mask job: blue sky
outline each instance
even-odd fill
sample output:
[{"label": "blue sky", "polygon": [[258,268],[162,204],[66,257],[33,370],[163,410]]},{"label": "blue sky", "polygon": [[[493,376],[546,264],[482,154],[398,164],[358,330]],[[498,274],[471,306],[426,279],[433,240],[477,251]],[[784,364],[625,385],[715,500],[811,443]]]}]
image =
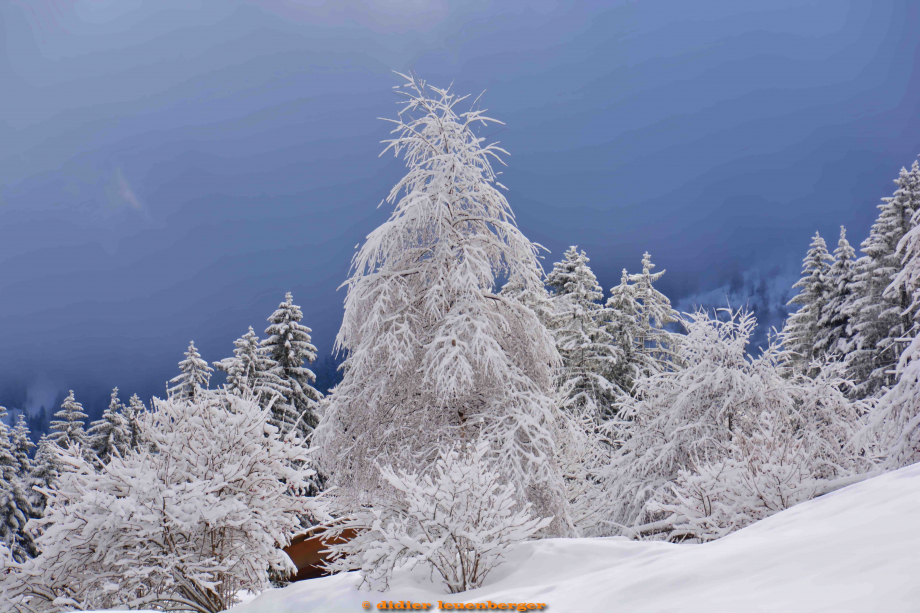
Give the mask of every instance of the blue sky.
[{"label": "blue sky", "polygon": [[286,291],[292,291],[322,353],[328,353],[341,319],[344,280],[353,249],[388,213],[377,206],[401,174],[400,161],[378,155],[396,104],[394,71],[414,70],[428,81],[483,96],[484,106],[507,125],[489,132],[511,153],[502,180],[524,233],[548,248],[547,267],[572,243],[586,250],[605,291],[618,281],[622,267],[636,273],[644,250],[665,274],[659,286],[682,311],[696,303],[750,305],[764,324],[779,326],[810,237],[819,230],[833,249],[842,223],[855,246],[866,236],[880,198],[891,194],[898,170],[920,154],[920,5],[912,2],[643,0],[638,2],[470,1],[179,0],[74,0],[63,2],[14,0],[0,6],[0,296],[0,401],[7,406],[50,406],[71,388],[96,413],[106,402],[111,387],[149,399],[172,377],[190,339],[209,362],[226,357],[250,324],[259,332]]}]

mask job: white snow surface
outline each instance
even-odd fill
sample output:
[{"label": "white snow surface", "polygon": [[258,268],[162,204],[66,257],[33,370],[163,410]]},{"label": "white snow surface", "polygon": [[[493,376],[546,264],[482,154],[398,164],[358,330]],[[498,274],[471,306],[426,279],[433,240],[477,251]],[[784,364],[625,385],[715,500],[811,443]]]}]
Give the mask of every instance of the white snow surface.
[{"label": "white snow surface", "polygon": [[249,602],[232,608],[233,613],[357,612],[363,610],[362,603],[369,600],[373,611],[380,601],[432,602],[431,612],[437,610],[438,602],[546,602],[545,610],[558,613],[604,611],[705,613],[769,611],[800,612],[883,612],[920,611],[920,532],[915,528],[920,515],[920,463],[862,482],[791,508],[719,540],[702,545],[631,541],[621,538],[575,539],[549,539],[522,544],[487,578],[482,588],[451,596],[421,568],[396,573],[389,592],[356,591],[357,574],[350,573],[296,583],[282,589],[268,590]]}]

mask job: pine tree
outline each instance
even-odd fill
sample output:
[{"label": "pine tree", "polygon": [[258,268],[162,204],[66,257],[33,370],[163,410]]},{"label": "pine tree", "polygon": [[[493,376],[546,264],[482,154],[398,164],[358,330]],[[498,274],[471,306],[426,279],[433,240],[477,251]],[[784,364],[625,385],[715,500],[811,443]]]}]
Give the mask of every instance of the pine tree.
[{"label": "pine tree", "polygon": [[644,252],[642,261],[643,273],[629,276],[629,281],[635,285],[635,298],[639,306],[639,336],[636,340],[639,352],[644,358],[639,367],[640,373],[649,374],[671,370],[677,366],[673,360],[680,341],[680,335],[667,330],[666,326],[680,321],[680,316],[671,306],[670,300],[652,286],[667,272],[651,273],[655,266],[651,261],[649,252]]},{"label": "pine tree", "polygon": [[852,294],[855,275],[855,252],[847,240],[845,228],[842,226],[837,248],[834,252],[834,261],[828,272],[828,284],[827,299],[824,311],[819,321],[815,350],[817,355],[826,354],[839,357],[845,356],[849,350],[850,337],[848,332],[850,317],[845,309]]},{"label": "pine tree", "polygon": [[124,413],[124,407],[118,397],[118,389],[116,386],[111,393],[110,403],[104,411],[100,420],[94,421],[88,431],[91,449],[99,463],[103,465],[108,463],[109,459],[116,454],[122,455],[127,449],[129,436],[128,427]]},{"label": "pine tree", "polygon": [[71,390],[61,406],[61,410],[55,413],[56,420],[51,420],[50,427],[52,432],[51,438],[60,448],[69,448],[76,444],[86,449],[87,438],[84,428],[85,421],[88,417],[80,403],[75,401],[74,392]]},{"label": "pine tree", "polygon": [[[915,160],[910,173],[912,180],[902,189],[911,191],[908,197],[914,210],[910,222],[910,228],[898,243],[897,254],[901,259],[901,270],[895,275],[891,283],[884,293],[884,297],[897,301],[902,308],[902,327],[911,329],[910,337],[916,333],[918,320],[920,322],[920,164]],[[906,322],[909,317],[915,321],[913,326]]]},{"label": "pine tree", "polygon": [[125,443],[127,448],[134,451],[138,451],[145,443],[142,435],[140,422],[142,415],[146,412],[146,408],[140,398],[135,393],[129,400],[129,404],[124,408],[125,426]]},{"label": "pine tree", "polygon": [[168,382],[174,385],[166,390],[168,397],[191,402],[197,402],[201,394],[207,389],[211,374],[213,370],[199,354],[192,340],[185,355],[185,359],[178,363],[182,373]]},{"label": "pine tree", "polygon": [[311,385],[315,382],[315,374],[304,365],[311,363],[316,359],[316,349],[311,343],[311,329],[299,323],[303,318],[301,308],[293,303],[292,293],[288,292],[276,311],[268,318],[269,326],[264,333],[269,336],[261,343],[267,352],[267,356],[275,365],[271,372],[280,379],[281,385],[275,384],[275,388],[285,393],[285,402],[278,407],[278,411],[273,411],[275,419],[278,423],[298,424],[298,429],[305,435],[309,435],[318,423],[317,404],[324,396]]},{"label": "pine tree", "polygon": [[853,296],[846,307],[851,323],[851,334],[854,338],[853,347],[850,357],[851,378],[859,383],[857,390],[860,396],[868,396],[890,387],[895,383],[894,373],[903,345],[896,340],[905,337],[913,325],[910,316],[910,297],[903,287],[898,286],[886,296],[886,290],[901,271],[903,266],[897,246],[911,229],[914,214],[920,207],[920,165],[915,163],[910,171],[903,167],[896,182],[897,189],[892,197],[883,199],[878,217],[861,249],[865,255],[857,261]]},{"label": "pine tree", "polygon": [[33,463],[33,469],[27,481],[27,488],[32,506],[36,517],[41,517],[46,504],[46,495],[36,488],[50,489],[54,487],[61,472],[61,465],[57,455],[58,447],[48,435],[43,435],[39,442]]},{"label": "pine tree", "polygon": [[820,324],[826,313],[831,286],[829,278],[831,257],[827,251],[825,240],[816,232],[803,263],[802,276],[792,287],[800,289],[799,293],[789,301],[788,305],[797,304],[801,307],[787,319],[784,328],[784,336],[786,340],[786,346],[795,356],[795,362],[801,367],[807,367],[816,355],[816,346],[819,341]]},{"label": "pine tree", "polygon": [[546,282],[555,291],[552,299],[554,314],[550,328],[563,361],[559,384],[564,396],[564,406],[571,411],[586,410],[590,416],[600,421],[608,419],[613,413],[619,389],[610,381],[620,359],[620,354],[606,326],[606,310],[598,303],[603,297],[603,292],[588,264],[589,260],[584,251],[579,252],[575,246],[566,251],[561,262],[556,263]]},{"label": "pine tree", "polygon": [[6,545],[15,560],[19,561],[36,556],[38,552],[31,535],[26,529],[26,524],[35,512],[30,503],[21,469],[21,465],[11,440],[9,428],[3,421],[7,414],[6,409],[0,406],[0,541]]},{"label": "pine tree", "polygon": [[407,98],[386,149],[403,155],[409,171],[391,191],[386,201],[395,207],[388,220],[371,233],[353,259],[344,316],[335,347],[348,351],[344,375],[314,435],[338,502],[344,512],[396,495],[380,478],[374,463],[383,461],[395,470],[431,470],[441,449],[476,436],[488,441],[491,458],[501,467],[521,500],[533,503],[538,516],[555,516],[550,533],[571,534],[554,442],[558,413],[553,397],[553,369],[560,363],[554,341],[531,309],[511,297],[494,294],[499,277],[526,290],[543,284],[535,246],[517,228],[508,202],[498,189],[489,157],[503,153],[496,145],[485,145],[472,127],[492,122],[479,109],[458,114],[459,97],[446,90],[435,88],[408,76],[403,92]]}]

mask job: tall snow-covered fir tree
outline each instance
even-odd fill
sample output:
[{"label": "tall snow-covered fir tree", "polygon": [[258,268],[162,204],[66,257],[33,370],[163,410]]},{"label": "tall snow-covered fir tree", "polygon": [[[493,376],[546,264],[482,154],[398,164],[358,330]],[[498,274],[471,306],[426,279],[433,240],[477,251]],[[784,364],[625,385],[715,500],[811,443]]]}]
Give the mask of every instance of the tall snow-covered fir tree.
[{"label": "tall snow-covered fir tree", "polygon": [[78,444],[86,449],[87,437],[84,427],[88,415],[83,412],[82,404],[76,401],[72,389],[62,404],[61,409],[54,414],[57,419],[50,421],[51,438],[60,448],[70,448],[73,444]]},{"label": "tall snow-covered fir tree", "polygon": [[90,448],[100,464],[106,464],[113,455],[124,453],[127,447],[129,433],[124,414],[124,407],[118,397],[118,387],[112,390],[109,406],[104,411],[100,419],[93,422],[88,431]]},{"label": "tall snow-covered fir tree", "polygon": [[911,332],[906,336],[914,336],[920,323],[920,164],[915,160],[910,173],[911,178],[899,191],[907,191],[901,197],[910,201],[913,212],[909,224],[909,229],[899,241],[896,255],[900,258],[901,264],[900,270],[893,277],[891,283],[884,293],[884,297],[898,304],[901,308],[901,318],[900,329]]},{"label": "tall snow-covered fir tree", "polygon": [[886,294],[886,290],[903,269],[902,259],[898,251],[899,242],[912,230],[915,212],[920,209],[920,166],[915,162],[910,171],[903,167],[896,182],[897,189],[892,197],[883,199],[878,217],[871,229],[869,237],[861,244],[861,250],[865,255],[857,260],[853,294],[846,308],[850,321],[853,348],[849,358],[851,378],[860,383],[857,388],[859,396],[868,396],[892,386],[895,381],[894,372],[904,345],[896,340],[905,336],[913,325],[909,312],[910,298],[901,286]]},{"label": "tall snow-covered fir tree", "polygon": [[855,251],[847,240],[845,228],[841,226],[840,239],[833,255],[834,260],[828,271],[826,301],[824,310],[818,322],[815,349],[816,356],[826,354],[842,358],[849,352],[850,337],[848,332],[850,317],[846,311],[846,306],[852,294],[855,275]]},{"label": "tall snow-covered fir tree", "polygon": [[552,305],[554,311],[550,328],[563,361],[559,382],[565,405],[569,410],[585,410],[599,422],[609,418],[615,410],[616,397],[622,392],[610,381],[622,356],[606,326],[606,309],[599,303],[604,294],[588,263],[590,259],[573,245],[565,253],[562,260],[554,264],[553,270],[547,275],[546,284],[553,289]]},{"label": "tall snow-covered fir tree", "polygon": [[21,561],[39,554],[30,533],[25,528],[30,517],[35,516],[26,488],[26,475],[21,472],[21,462],[16,456],[9,428],[3,421],[7,414],[6,409],[0,406],[0,543],[4,543],[16,560]]},{"label": "tall snow-covered fir tree", "polygon": [[293,424],[298,423],[298,429],[308,437],[319,422],[318,403],[324,396],[312,386],[316,379],[314,373],[306,366],[316,359],[316,348],[311,343],[311,329],[301,324],[303,314],[300,307],[293,303],[292,293],[288,292],[276,311],[268,319],[269,325],[264,332],[268,337],[261,342],[267,353],[267,357],[276,364],[272,371],[280,379],[285,393],[284,402],[274,414],[277,421]]},{"label": "tall snow-covered fir tree", "polygon": [[53,488],[61,472],[62,467],[57,454],[58,447],[48,435],[43,435],[39,442],[33,462],[33,468],[26,482],[26,487],[36,517],[41,517],[46,503],[46,495],[38,488],[49,489]]},{"label": "tall snow-covered fir tree", "polygon": [[620,284],[611,289],[611,294],[606,303],[607,317],[607,330],[613,339],[622,358],[616,366],[611,380],[621,389],[631,394],[635,381],[640,374],[651,370],[652,364],[646,364],[645,355],[640,349],[640,340],[642,336],[640,311],[641,307],[636,297],[636,287],[630,284],[627,270],[623,269]]},{"label": "tall snow-covered fir tree", "polygon": [[18,465],[17,471],[22,479],[27,479],[33,468],[33,464],[30,450],[37,446],[31,441],[30,433],[24,413],[20,413],[17,418],[16,425],[10,432],[11,448]]},{"label": "tall snow-covered fir tree", "polygon": [[127,448],[136,451],[145,443],[141,432],[141,423],[142,417],[146,410],[145,406],[137,394],[133,394],[129,400],[129,404],[124,407],[126,442]]},{"label": "tall snow-covered fir tree", "polygon": [[671,306],[670,300],[653,286],[666,272],[651,273],[655,267],[648,252],[644,252],[642,261],[643,273],[628,276],[629,281],[634,284],[634,297],[638,305],[639,336],[636,340],[639,352],[643,359],[639,366],[640,373],[649,374],[671,370],[677,366],[674,360],[681,335],[668,330],[667,325],[680,322],[680,316]]},{"label": "tall snow-covered fir tree", "polygon": [[784,326],[784,335],[786,346],[795,356],[795,362],[800,366],[807,366],[818,353],[816,349],[820,335],[820,322],[824,320],[832,284],[830,277],[830,267],[833,260],[827,250],[825,240],[817,232],[813,238],[803,263],[801,277],[792,287],[800,290],[798,294],[789,301],[789,305],[797,304],[800,308],[789,316]]},{"label": "tall snow-covered fir tree", "polygon": [[169,381],[172,387],[167,386],[167,397],[196,402],[203,391],[207,390],[213,369],[201,357],[192,340],[185,354],[185,359],[179,362],[180,374]]},{"label": "tall snow-covered fir tree", "polygon": [[280,366],[268,355],[268,348],[263,346],[251,326],[245,335],[235,341],[234,356],[214,363],[214,367],[227,373],[227,390],[239,396],[251,391],[263,407],[271,405],[272,409],[271,424],[286,432],[296,424],[298,415],[290,404],[291,390],[284,380],[279,376]]},{"label": "tall snow-covered fir tree", "polygon": [[560,361],[552,338],[531,309],[509,296],[495,294],[499,277],[524,291],[543,284],[535,246],[519,231],[490,161],[505,152],[477,135],[474,128],[494,122],[476,108],[461,113],[458,107],[466,98],[408,76],[400,91],[406,98],[385,151],[404,156],[408,171],[385,200],[395,207],[388,220],[370,234],[353,259],[342,325],[335,346],[348,352],[343,377],[316,432],[324,463],[343,509],[354,509],[388,495],[375,464],[399,470],[430,470],[441,451],[464,441],[487,440],[491,458],[502,466],[521,498],[532,503],[538,517],[555,516],[550,533],[571,534],[560,474],[554,461],[557,412],[553,398],[553,370]]}]

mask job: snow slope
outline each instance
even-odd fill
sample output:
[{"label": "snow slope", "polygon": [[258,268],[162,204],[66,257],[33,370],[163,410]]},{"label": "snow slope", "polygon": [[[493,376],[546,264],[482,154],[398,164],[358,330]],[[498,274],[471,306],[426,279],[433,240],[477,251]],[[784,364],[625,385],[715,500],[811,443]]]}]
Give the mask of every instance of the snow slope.
[{"label": "snow slope", "polygon": [[517,549],[506,564],[493,571],[482,588],[451,597],[421,569],[397,575],[389,592],[356,591],[354,573],[307,581],[264,593],[250,602],[233,608],[233,613],[357,612],[363,610],[362,601],[370,601],[374,611],[379,601],[448,602],[543,602],[549,612],[726,612],[781,611],[788,612],[849,611],[894,613],[920,610],[920,465],[915,465],[846,488],[794,507],[720,540],[702,545],[679,545],[656,542],[636,542],[623,539],[552,539],[527,543]]}]

